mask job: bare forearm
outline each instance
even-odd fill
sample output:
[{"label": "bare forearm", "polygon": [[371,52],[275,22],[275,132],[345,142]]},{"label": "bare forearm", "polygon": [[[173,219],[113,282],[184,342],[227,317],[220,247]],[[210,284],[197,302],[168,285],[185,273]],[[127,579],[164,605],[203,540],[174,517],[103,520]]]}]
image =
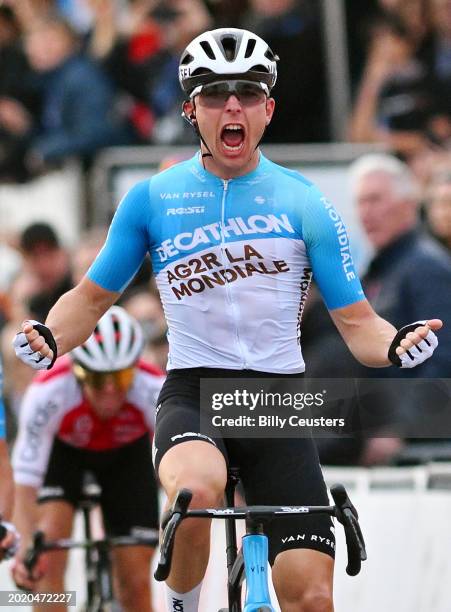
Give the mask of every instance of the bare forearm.
[{"label": "bare forearm", "polygon": [[11,520],[13,505],[13,499],[14,492],[12,474],[12,470],[10,465],[6,443],[2,442],[0,445],[0,516],[6,520]]},{"label": "bare forearm", "polygon": [[15,502],[13,518],[13,522],[21,536],[21,547],[24,551],[29,545],[34,531],[37,525],[38,510],[36,501],[37,493],[37,489],[31,486],[15,484]]},{"label": "bare forearm", "polygon": [[377,111],[377,100],[379,93],[379,89],[371,83],[364,83],[360,91],[350,120],[348,138],[354,142],[370,142],[376,139],[377,128],[376,130],[377,121],[376,117]]},{"label": "bare forearm", "polygon": [[388,322],[376,314],[366,301],[330,312],[332,318],[349,349],[357,360],[368,367],[383,367],[391,365],[387,355],[391,343],[397,332],[396,328]]},{"label": "bare forearm", "polygon": [[119,294],[104,290],[85,278],[76,287],[65,294],[59,299],[50,311],[45,323],[51,330],[57,344],[59,357],[82,343],[89,337],[98,321],[104,313],[116,300]]}]

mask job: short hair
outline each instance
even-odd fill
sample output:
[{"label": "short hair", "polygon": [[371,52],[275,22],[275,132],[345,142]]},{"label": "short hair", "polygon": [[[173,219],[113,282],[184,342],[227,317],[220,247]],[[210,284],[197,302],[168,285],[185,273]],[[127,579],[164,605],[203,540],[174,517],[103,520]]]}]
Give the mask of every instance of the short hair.
[{"label": "short hair", "polygon": [[20,237],[20,248],[25,253],[30,253],[39,245],[45,245],[53,249],[58,249],[60,246],[60,242],[54,229],[49,224],[42,222],[36,222],[25,228]]},{"label": "short hair", "polygon": [[419,184],[415,176],[407,164],[392,155],[380,153],[374,153],[361,156],[350,167],[349,173],[352,190],[354,189],[358,181],[365,176],[376,172],[380,172],[389,176],[392,180],[394,189],[399,197],[415,201],[419,201],[421,192]]}]

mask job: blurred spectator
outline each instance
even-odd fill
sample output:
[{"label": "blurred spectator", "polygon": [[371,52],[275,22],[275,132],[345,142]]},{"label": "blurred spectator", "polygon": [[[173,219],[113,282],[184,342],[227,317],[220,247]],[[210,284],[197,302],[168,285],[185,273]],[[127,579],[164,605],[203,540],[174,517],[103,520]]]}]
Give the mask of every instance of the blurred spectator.
[{"label": "blurred spectator", "polygon": [[247,0],[206,0],[207,7],[214,18],[215,28],[232,27],[237,27],[237,23],[240,23],[242,18],[248,9],[249,1]]},{"label": "blurred spectator", "polygon": [[37,21],[56,11],[56,0],[3,0],[3,3],[6,4],[12,8],[20,24],[21,30],[25,33]]},{"label": "blurred spectator", "polygon": [[156,144],[168,144],[188,142],[193,142],[193,131],[181,117],[181,106],[183,98],[178,79],[178,67],[181,52],[194,37],[212,26],[211,19],[201,0],[170,0],[159,4],[159,16],[164,38],[163,49],[153,58],[153,65],[155,77],[148,95],[148,99],[156,119],[152,134],[152,141]]},{"label": "blurred spectator", "polygon": [[[361,366],[353,359],[330,321],[324,306],[318,300],[306,310],[303,325],[303,337],[304,357],[309,366],[307,374],[314,377],[397,378],[448,378],[451,374],[451,258],[448,252],[436,241],[422,232],[418,226],[418,206],[420,194],[415,179],[407,166],[396,158],[385,155],[369,155],[359,159],[351,169],[351,180],[358,213],[365,232],[374,249],[375,253],[362,280],[366,296],[377,312],[397,328],[409,323],[429,317],[438,317],[444,321],[444,327],[439,333],[439,345],[432,359],[413,370],[401,370],[391,367],[374,370]],[[338,442],[336,447],[319,441],[320,451],[328,452],[327,461],[340,460],[344,446],[347,454],[365,463],[385,462],[400,448],[400,441],[393,440],[377,442],[378,438],[365,442],[355,440],[355,444]],[[419,397],[417,405],[404,406],[400,397],[399,414],[421,415],[424,407]]]},{"label": "blurred spectator", "polygon": [[192,133],[180,117],[182,97],[178,81],[178,65],[180,53],[191,39],[211,25],[210,17],[201,0],[173,0],[161,1],[137,0],[129,6],[127,12],[121,16],[112,0],[88,0],[94,15],[94,26],[89,36],[88,48],[92,56],[96,58],[108,72],[122,90],[131,96],[128,111],[137,134],[143,142],[170,143],[192,141]]},{"label": "blurred spectator", "polygon": [[265,142],[315,142],[327,140],[329,136],[325,74],[325,62],[323,50],[320,15],[320,4],[307,0],[251,0],[249,10],[242,20],[241,26],[250,30],[263,37],[273,51],[283,60],[278,67],[278,77],[273,96],[283,109],[282,113],[276,113],[265,135]]},{"label": "blurred spectator", "polygon": [[399,20],[410,37],[415,44],[420,45],[428,34],[430,30],[431,20],[431,9],[430,4],[431,0],[378,0],[382,13],[390,17],[391,16]]},{"label": "blurred spectator", "polygon": [[21,182],[28,178],[28,173],[23,162],[27,141],[23,135],[32,121],[32,115],[37,112],[37,100],[27,86],[30,74],[30,70],[20,42],[21,30],[19,21],[11,7],[4,5],[0,5],[0,149],[0,181]]},{"label": "blurred spectator", "polygon": [[[357,209],[364,231],[376,252],[363,279],[366,295],[378,313],[398,328],[407,323],[426,317],[439,317],[446,323],[440,334],[440,344],[432,359],[407,373],[413,377],[447,377],[451,372],[451,323],[449,306],[451,302],[451,257],[437,242],[425,234],[418,226],[418,206],[421,195],[414,177],[407,166],[395,158],[387,155],[368,155],[357,161],[351,169],[351,177]],[[382,370],[386,376],[399,376],[399,371],[394,368]]]},{"label": "blurred spectator", "polygon": [[120,11],[117,3],[113,0],[85,0],[91,11],[93,19],[92,26],[87,36],[87,51],[105,70],[120,91],[122,104],[134,128],[137,139],[145,142],[150,140],[154,121],[154,117],[147,98],[149,85],[154,77],[153,70],[149,69],[149,63],[154,55],[162,46],[162,35],[160,27],[151,14],[151,7],[155,2],[147,0],[136,1],[127,5],[127,11]]},{"label": "blurred spectator", "polygon": [[81,155],[88,156],[103,146],[126,144],[130,139],[130,135],[115,108],[113,88],[103,72],[90,61],[79,53],[79,42],[77,36],[67,23],[56,17],[49,17],[34,24],[28,32],[26,40],[26,50],[31,65],[38,74],[37,85],[42,92],[43,102],[40,131],[33,139],[30,153],[36,165],[61,161],[72,155]]},{"label": "blurred spectator", "polygon": [[59,240],[53,228],[45,223],[34,223],[25,229],[20,238],[20,247],[24,260],[24,271],[36,282],[36,287],[29,299],[28,304],[30,313],[33,318],[40,321],[45,320],[49,310],[60,296],[73,287],[68,253],[60,244]]},{"label": "blurred spectator", "polygon": [[451,164],[447,170],[442,171],[433,177],[427,194],[426,211],[426,217],[430,231],[451,253]]},{"label": "blurred spectator", "polygon": [[350,121],[349,138],[355,142],[382,142],[407,158],[431,149],[450,146],[451,142],[451,109],[446,104],[441,93],[441,86],[426,62],[422,60],[418,52],[420,44],[423,40],[424,32],[414,28],[414,23],[406,25],[406,21],[393,14],[386,17],[374,31],[367,62]]},{"label": "blurred spectator", "polygon": [[93,227],[87,230],[81,235],[76,248],[72,251],[71,260],[72,277],[74,285],[78,284],[82,279],[97,255],[104,243],[107,235],[107,227],[99,226],[101,227]]},{"label": "blurred spectator", "polygon": [[451,109],[451,0],[430,0],[432,25],[433,29],[430,35],[421,50],[421,58],[427,63],[441,87],[441,92],[444,97],[444,105]]},{"label": "blurred spectator", "polygon": [[379,0],[367,0],[363,2],[360,0],[347,0],[344,4],[345,8],[346,26],[346,31],[349,71],[351,79],[351,85],[353,92],[360,81],[365,62],[368,43],[375,24],[380,13]]},{"label": "blurred spectator", "polygon": [[85,160],[102,146],[125,144],[130,141],[130,133],[115,107],[113,88],[103,72],[79,52],[79,42],[77,36],[67,23],[58,17],[49,15],[32,22],[26,33],[25,44],[28,60],[35,73],[30,85],[40,97],[42,105],[38,123],[34,124],[23,105],[16,104],[14,109],[16,120],[7,126],[10,132],[28,142],[28,148],[25,158],[26,167],[33,174],[38,173],[73,156],[83,156]]}]

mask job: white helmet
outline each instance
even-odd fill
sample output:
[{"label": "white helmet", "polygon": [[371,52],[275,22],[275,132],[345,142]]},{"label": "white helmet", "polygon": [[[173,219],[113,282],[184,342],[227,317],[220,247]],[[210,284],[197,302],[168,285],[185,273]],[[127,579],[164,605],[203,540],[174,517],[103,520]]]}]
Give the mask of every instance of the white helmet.
[{"label": "white helmet", "polygon": [[242,79],[265,83],[269,90],[274,86],[277,76],[277,70],[276,63],[278,58],[263,39],[249,31],[243,29],[229,28],[223,28],[205,32],[194,39],[186,48],[182,54],[179,66],[179,81],[184,92],[189,95],[195,87],[220,80],[221,76],[227,79]]},{"label": "white helmet", "polygon": [[143,336],[140,324],[122,308],[118,306],[112,306],[99,321],[94,331],[87,341],[72,351],[71,356],[74,362],[93,372],[111,372],[130,367],[136,362],[140,355],[143,347]]}]

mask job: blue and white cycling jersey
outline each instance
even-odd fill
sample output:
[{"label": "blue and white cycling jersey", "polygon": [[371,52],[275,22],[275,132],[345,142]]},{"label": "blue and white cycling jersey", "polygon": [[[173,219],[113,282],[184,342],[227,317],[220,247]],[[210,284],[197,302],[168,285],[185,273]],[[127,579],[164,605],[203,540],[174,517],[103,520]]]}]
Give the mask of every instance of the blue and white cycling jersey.
[{"label": "blue and white cycling jersey", "polygon": [[88,272],[88,278],[109,291],[122,291],[138,269],[146,253],[150,254],[169,329],[169,353],[168,368],[209,367],[232,369],[249,369],[273,373],[297,373],[305,370],[300,347],[300,323],[312,273],[330,310],[364,299],[364,295],[353,265],[346,228],[333,207],[313,185],[298,173],[278,166],[261,155],[257,168],[246,175],[228,180],[221,179],[204,169],[197,155],[192,158],[134,186],[122,200],[112,222],[106,243]]},{"label": "blue and white cycling jersey", "polygon": [[4,439],[6,436],[6,422],[5,411],[3,401],[3,368],[1,358],[0,359],[0,439]]}]

